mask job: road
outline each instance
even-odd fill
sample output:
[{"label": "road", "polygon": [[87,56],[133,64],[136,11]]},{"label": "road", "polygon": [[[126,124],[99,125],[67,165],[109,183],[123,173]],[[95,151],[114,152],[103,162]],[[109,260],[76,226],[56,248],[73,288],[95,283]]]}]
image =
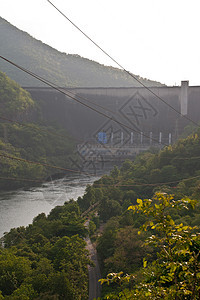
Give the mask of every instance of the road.
[{"label": "road", "polygon": [[[88,236],[85,240],[87,244],[86,247],[86,248],[89,252],[90,259],[91,259],[95,266],[94,267],[90,266],[88,266],[89,276],[89,300],[93,300],[94,298],[98,299],[96,298],[100,297],[101,291],[101,284],[98,282],[101,277],[100,270],[98,262],[96,250],[92,244],[90,239]],[[85,224],[86,227],[88,227],[89,222],[88,220]]]}]

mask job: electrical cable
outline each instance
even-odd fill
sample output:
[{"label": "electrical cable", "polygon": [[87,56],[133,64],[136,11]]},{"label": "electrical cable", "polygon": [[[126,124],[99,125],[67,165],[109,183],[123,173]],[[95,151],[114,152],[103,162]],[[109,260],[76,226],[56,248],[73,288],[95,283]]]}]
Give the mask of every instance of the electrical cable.
[{"label": "electrical cable", "polygon": [[[167,185],[181,182],[182,181],[187,181],[195,179],[198,179],[200,176],[200,175],[196,176],[187,178],[180,179],[175,181],[164,182],[150,183],[142,183],[124,184],[117,184],[119,183],[111,184],[95,183],[94,181],[93,186],[106,187],[127,187],[144,186],[152,186]],[[4,177],[0,176],[1,181],[2,180],[6,180],[23,181],[39,182],[41,183],[48,182],[46,181],[41,179],[41,180],[23,178],[9,177]]]},{"label": "electrical cable", "polygon": [[[45,133],[52,134],[52,135],[60,137],[69,139],[74,140],[76,139],[76,140],[80,142],[84,140],[82,140],[74,138],[70,136],[60,135],[62,134],[55,133],[49,130],[46,130],[40,127],[40,128],[35,127],[30,124],[20,122],[16,120],[13,120],[4,116],[0,115],[0,119],[2,119],[2,120],[10,122],[15,123],[23,127],[26,127],[32,129],[36,131],[40,131],[41,133],[41,131]],[[32,124],[38,126],[37,125],[37,124],[34,123]],[[44,124],[43,126],[45,126]]]},{"label": "electrical cable", "polygon": [[188,178],[184,178],[179,180],[166,182],[149,183],[141,183],[125,184],[117,184],[117,183],[109,185],[108,183],[108,185],[99,183],[95,183],[95,182],[93,183],[94,187],[96,184],[96,186],[105,187],[103,186],[108,187],[126,187],[143,186],[154,186],[165,185],[177,183],[183,181],[188,181],[194,179],[200,178],[200,175],[196,176]]},{"label": "electrical cable", "polygon": [[175,159],[176,160],[185,160],[198,159],[200,158],[200,156],[196,156],[198,157],[174,157],[173,160]]},{"label": "electrical cable", "polygon": [[56,166],[46,163],[44,163],[32,161],[25,159],[17,157],[4,154],[1,154],[0,152],[0,157],[2,157],[15,160],[28,163],[31,164],[39,165],[51,168],[60,170],[70,172],[78,173],[82,173],[88,176],[95,176],[95,174],[90,174],[86,172],[70,169]]},{"label": "electrical cable", "polygon": [[[193,157],[176,157],[170,158],[170,161],[173,160],[189,160],[196,159],[200,159],[200,156],[195,156]],[[165,156],[162,156],[158,158],[160,159],[164,158],[169,159],[169,157]]]},{"label": "electrical cable", "polygon": [[[73,93],[73,92],[68,89],[64,87],[65,88],[58,87],[60,86],[54,85],[60,89],[64,89],[62,90],[66,91],[71,94],[75,97],[92,104],[93,105],[98,107],[106,111],[107,112],[109,112],[113,115],[117,116],[121,118],[121,115],[117,112],[115,112],[108,108],[96,103],[95,102],[88,99],[78,94]],[[168,131],[162,130],[162,134],[163,132],[167,132],[168,134]],[[51,82],[46,79],[45,80],[51,84]],[[39,75],[36,76],[40,77]]]},{"label": "electrical cable", "polygon": [[49,0],[46,1],[53,6],[62,16],[66,19],[79,31],[91,42],[99,49],[116,64],[127,74],[130,76],[146,89],[157,98],[164,103],[173,110],[180,115],[197,126],[199,127],[199,124],[198,124],[194,121],[188,117],[184,115],[176,109],[171,105],[169,104],[163,99],[153,91],[147,86],[143,83],[135,76],[127,70],[118,62],[101,47],[92,39],[71,20],[59,9]]},{"label": "electrical cable", "polygon": [[42,180],[36,179],[32,179],[24,178],[16,177],[18,178],[14,177],[4,177],[0,176],[0,180],[7,180],[20,181],[35,182],[42,183],[46,182],[45,180],[41,179]]}]

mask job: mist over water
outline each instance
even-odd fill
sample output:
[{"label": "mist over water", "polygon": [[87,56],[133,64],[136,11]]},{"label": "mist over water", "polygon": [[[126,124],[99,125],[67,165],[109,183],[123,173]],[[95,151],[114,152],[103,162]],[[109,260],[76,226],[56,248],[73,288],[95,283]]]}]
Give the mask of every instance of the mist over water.
[{"label": "mist over water", "polygon": [[83,195],[87,184],[91,184],[100,177],[95,176],[75,175],[45,183],[41,187],[36,187],[25,190],[21,189],[9,192],[4,192],[0,193],[0,237],[2,237],[4,232],[8,232],[12,228],[22,226],[26,226],[32,222],[33,218],[42,213],[48,214],[52,208],[58,205],[63,205],[67,201],[71,199],[77,200],[78,197]]}]

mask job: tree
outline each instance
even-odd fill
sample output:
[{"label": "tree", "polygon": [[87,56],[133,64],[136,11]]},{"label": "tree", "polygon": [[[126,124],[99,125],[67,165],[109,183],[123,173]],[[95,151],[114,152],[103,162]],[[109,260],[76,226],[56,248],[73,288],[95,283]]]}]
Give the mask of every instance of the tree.
[{"label": "tree", "polygon": [[132,272],[139,269],[142,265],[142,260],[145,254],[145,250],[142,246],[143,243],[142,238],[138,239],[137,230],[131,226],[125,226],[127,227],[121,229],[117,232],[116,239],[114,243],[115,248],[114,253],[114,254],[105,260],[105,267],[106,267],[108,271],[120,272],[122,270],[126,273]]},{"label": "tree", "polygon": [[32,286],[28,284],[22,284],[21,286],[12,293],[12,295],[10,295],[8,299],[11,300],[31,300],[36,298],[37,294],[34,290]]},{"label": "tree", "polygon": [[120,173],[120,170],[116,167],[118,166],[114,166],[110,173],[111,177],[114,177],[112,178],[117,179],[119,177]]},{"label": "tree", "polygon": [[22,257],[18,257],[14,254],[12,250],[4,249],[6,250],[1,250],[0,257],[0,291],[1,289],[3,295],[8,295],[12,294],[15,289],[18,289],[23,282],[25,278],[29,276],[31,273],[31,262],[26,258]]},{"label": "tree", "polygon": [[105,259],[114,254],[115,248],[114,244],[116,239],[117,232],[119,227],[119,221],[113,218],[108,221],[104,230],[102,236],[99,237],[97,245],[97,250],[102,262],[104,262]]},{"label": "tree", "polygon": [[121,215],[120,214],[122,210],[120,205],[119,202],[118,202],[114,200],[107,200],[109,199],[105,197],[102,201],[99,209],[100,220],[101,218],[104,222],[108,220],[112,217],[119,215]]},{"label": "tree", "polygon": [[89,234],[92,235],[93,235],[96,229],[96,227],[95,223],[91,220],[89,223]]},{"label": "tree", "polygon": [[[69,286],[72,288],[76,296],[77,297],[71,298],[61,298],[64,299],[79,299],[80,295],[82,295],[83,299],[87,298],[87,292],[88,279],[87,274],[88,272],[87,265],[91,263],[88,257],[88,252],[85,248],[86,244],[84,240],[75,235],[76,236],[68,237],[66,236],[59,239],[57,241],[52,248],[50,252],[50,256],[49,258],[53,260],[54,268],[57,272],[58,270],[61,274],[60,275],[63,281],[67,281]],[[57,290],[56,292],[60,294]]]},{"label": "tree", "polygon": [[[126,288],[127,284],[130,280],[130,277],[126,277],[126,281],[125,286],[120,293],[122,299],[174,299],[178,300],[187,299],[199,299],[200,293],[200,235],[197,227],[185,226],[182,224],[176,224],[169,214],[171,210],[191,209],[195,207],[196,202],[187,198],[179,200],[175,200],[173,196],[162,193],[158,193],[151,199],[137,200],[137,205],[128,207],[135,213],[142,213],[148,217],[147,221],[142,225],[138,234],[144,231],[150,232],[145,244],[157,249],[156,260],[149,264],[143,257],[143,279],[138,282],[136,277],[134,286],[131,291]],[[124,281],[123,274],[110,274],[101,282],[118,282],[121,286]],[[115,298],[106,298],[110,300]]]}]

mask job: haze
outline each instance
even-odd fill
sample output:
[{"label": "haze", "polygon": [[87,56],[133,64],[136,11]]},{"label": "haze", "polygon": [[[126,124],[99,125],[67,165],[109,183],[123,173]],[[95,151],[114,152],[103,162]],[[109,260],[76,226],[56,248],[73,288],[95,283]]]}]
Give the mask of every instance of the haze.
[{"label": "haze", "polygon": [[[200,2],[197,0],[186,1],[186,0],[167,1],[155,0],[127,0],[123,1],[115,0],[83,0],[70,0],[66,1],[58,0],[51,0],[55,5],[88,35],[125,68],[135,74],[152,80],[156,80],[169,85],[180,85],[181,80],[189,80],[191,85],[200,85],[199,75],[200,55],[200,44],[198,39],[200,24],[199,12],[200,8]],[[0,0],[0,7],[1,16],[16,27],[27,32],[34,37],[55,48],[62,52],[79,55],[99,62],[106,65],[117,66],[79,32],[50,5],[47,0]]]}]

